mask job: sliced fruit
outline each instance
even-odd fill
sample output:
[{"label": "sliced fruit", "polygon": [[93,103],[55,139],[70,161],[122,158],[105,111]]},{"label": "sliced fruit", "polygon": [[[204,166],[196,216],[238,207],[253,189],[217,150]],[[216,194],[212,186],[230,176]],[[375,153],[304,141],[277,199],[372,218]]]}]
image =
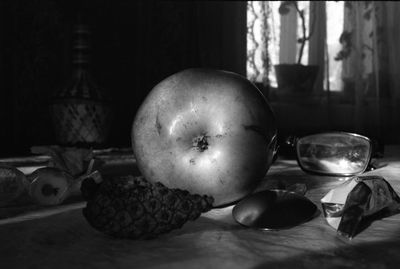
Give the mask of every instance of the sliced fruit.
[{"label": "sliced fruit", "polygon": [[47,167],[38,169],[32,173],[29,177],[31,181],[29,189],[29,194],[38,204],[45,205],[57,205],[61,203],[68,197],[69,193],[70,186],[73,181],[73,177],[67,173],[61,170],[54,168]]},{"label": "sliced fruit", "polygon": [[27,184],[25,175],[20,171],[18,169],[11,166],[4,165],[0,165],[0,206],[4,206],[16,200],[24,191]]}]

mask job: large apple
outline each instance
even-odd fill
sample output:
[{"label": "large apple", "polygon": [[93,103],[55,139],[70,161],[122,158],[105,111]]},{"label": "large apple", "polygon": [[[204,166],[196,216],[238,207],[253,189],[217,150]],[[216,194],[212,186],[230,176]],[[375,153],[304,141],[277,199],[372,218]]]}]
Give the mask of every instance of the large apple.
[{"label": "large apple", "polygon": [[135,117],[132,130],[132,144],[138,167],[143,176],[151,182],[160,182],[171,188],[185,189],[192,193],[210,195],[215,198],[213,206],[217,207],[230,204],[244,197],[255,189],[270,167],[276,143],[277,130],[273,113],[265,98],[255,85],[242,76],[230,72],[205,69],[187,69],[165,79],[153,88],[140,107]]}]

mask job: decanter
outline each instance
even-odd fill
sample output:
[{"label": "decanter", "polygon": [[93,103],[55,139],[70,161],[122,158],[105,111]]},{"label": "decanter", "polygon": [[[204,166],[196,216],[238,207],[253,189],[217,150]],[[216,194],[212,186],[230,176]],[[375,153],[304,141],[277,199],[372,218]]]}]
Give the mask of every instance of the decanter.
[{"label": "decanter", "polygon": [[107,140],[109,134],[112,114],[111,106],[106,97],[102,89],[97,86],[89,71],[90,31],[88,25],[79,23],[74,27],[73,38],[73,57],[72,61],[73,71],[72,77],[64,86],[60,88],[54,93],[51,109],[56,142],[62,145],[73,146],[86,146],[103,145]]}]

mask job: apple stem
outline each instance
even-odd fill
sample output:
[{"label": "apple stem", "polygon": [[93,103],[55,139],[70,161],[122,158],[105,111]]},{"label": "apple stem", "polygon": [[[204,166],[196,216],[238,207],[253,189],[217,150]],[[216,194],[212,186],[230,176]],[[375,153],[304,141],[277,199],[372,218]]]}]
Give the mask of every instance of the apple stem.
[{"label": "apple stem", "polygon": [[193,147],[195,147],[198,151],[202,152],[208,149],[208,144],[209,146],[207,139],[210,136],[205,135],[201,135],[196,137],[193,139]]}]

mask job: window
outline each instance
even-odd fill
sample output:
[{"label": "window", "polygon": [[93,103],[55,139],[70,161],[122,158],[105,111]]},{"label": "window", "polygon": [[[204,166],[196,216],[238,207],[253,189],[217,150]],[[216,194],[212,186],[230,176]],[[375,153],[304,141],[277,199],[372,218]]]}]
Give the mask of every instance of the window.
[{"label": "window", "polygon": [[[282,1],[249,1],[247,5],[247,75],[250,80],[273,87],[277,87],[275,72],[273,66],[280,63],[296,63],[299,52],[300,45],[296,41],[301,36],[302,30],[301,20],[293,9],[289,14],[283,15],[279,15],[279,7]],[[324,72],[324,89],[328,89],[328,83],[327,79],[329,79],[329,90],[334,91],[342,91],[341,78],[342,62],[334,60],[336,54],[340,51],[341,47],[339,40],[340,35],[343,30],[344,1],[325,1],[325,12],[326,16],[315,16],[316,20],[314,23],[312,40],[306,42],[301,63],[305,65],[309,64],[309,43],[319,39],[321,42],[325,42],[325,55],[323,54],[325,64],[323,68]],[[311,1],[298,1],[299,9],[304,10],[307,34],[310,30],[312,23],[310,16],[313,11],[320,12],[313,10],[316,4]],[[315,29],[318,25],[326,25],[326,29]],[[318,20],[322,18],[327,21],[323,24]],[[326,32],[326,41],[324,40]]]}]

